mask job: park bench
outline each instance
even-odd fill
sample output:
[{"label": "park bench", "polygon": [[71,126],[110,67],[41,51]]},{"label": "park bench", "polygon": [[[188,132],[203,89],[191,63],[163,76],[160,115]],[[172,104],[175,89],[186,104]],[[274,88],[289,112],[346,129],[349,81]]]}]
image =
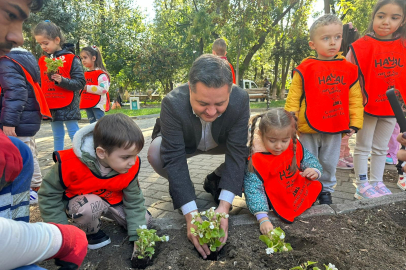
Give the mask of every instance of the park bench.
[{"label": "park bench", "polygon": [[249,95],[250,99],[257,99],[255,100],[261,99],[265,99],[267,103],[267,109],[269,109],[269,103],[271,99],[270,94],[269,88],[265,87],[261,88],[257,88],[245,89],[245,90]]}]

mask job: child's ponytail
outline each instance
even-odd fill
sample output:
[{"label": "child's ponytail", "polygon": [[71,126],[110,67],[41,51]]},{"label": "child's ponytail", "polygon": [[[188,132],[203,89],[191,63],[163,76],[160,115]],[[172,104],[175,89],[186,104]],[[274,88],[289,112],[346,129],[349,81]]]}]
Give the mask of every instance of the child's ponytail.
[{"label": "child's ponytail", "polygon": [[108,73],[103,63],[102,57],[100,51],[96,45],[92,45],[94,46],[89,46],[82,48],[81,52],[85,51],[92,57],[94,56],[96,59],[94,63],[94,68],[96,68],[102,70],[107,73]]},{"label": "child's ponytail", "polygon": [[296,153],[297,145],[297,118],[294,112],[287,112],[285,109],[285,113],[289,115],[287,116],[292,119],[291,123],[292,127],[292,132],[293,150],[293,156],[289,172],[294,173],[297,171]]},{"label": "child's ponytail", "polygon": [[256,128],[258,119],[262,118],[264,114],[254,116],[251,120],[251,124],[249,126],[249,137],[248,135],[249,141],[248,139],[249,154],[248,169],[251,173],[252,172],[254,171],[252,163],[253,147],[253,142]]}]

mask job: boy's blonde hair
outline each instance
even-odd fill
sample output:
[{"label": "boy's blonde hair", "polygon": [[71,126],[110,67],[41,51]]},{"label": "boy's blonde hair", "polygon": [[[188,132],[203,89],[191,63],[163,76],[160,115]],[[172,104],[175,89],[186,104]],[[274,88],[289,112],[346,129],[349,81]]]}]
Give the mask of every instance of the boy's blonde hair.
[{"label": "boy's blonde hair", "polygon": [[224,39],[220,38],[219,38],[215,40],[212,46],[212,50],[216,53],[217,56],[225,56],[226,54],[227,49],[227,45]]},{"label": "boy's blonde hair", "polygon": [[320,17],[315,21],[313,23],[311,26],[309,31],[310,35],[310,40],[313,40],[314,34],[318,27],[324,26],[332,24],[337,24],[342,26],[342,21],[336,16],[331,14],[327,14]]}]

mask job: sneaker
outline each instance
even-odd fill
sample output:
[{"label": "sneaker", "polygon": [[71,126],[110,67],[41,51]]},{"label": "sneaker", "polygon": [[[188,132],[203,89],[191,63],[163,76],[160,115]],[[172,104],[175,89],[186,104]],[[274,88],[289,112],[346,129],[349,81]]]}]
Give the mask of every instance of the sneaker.
[{"label": "sneaker", "polygon": [[332,200],[331,193],[329,192],[322,192],[319,194],[318,201],[319,199],[319,204],[325,204],[329,205],[332,204]]},{"label": "sneaker", "polygon": [[86,235],[88,242],[88,248],[91,249],[98,249],[107,245],[111,243],[111,240],[108,235],[107,235],[101,230],[100,229],[97,233],[93,234]]},{"label": "sneaker", "polygon": [[380,182],[376,182],[372,184],[372,186],[377,192],[383,196],[385,195],[389,195],[393,193],[387,188],[383,182],[379,181]]},{"label": "sneaker", "polygon": [[38,196],[37,192],[30,188],[30,200],[29,204],[31,205],[39,203],[38,202]]},{"label": "sneaker", "polygon": [[390,165],[394,165],[394,162],[392,158],[388,153],[386,156],[386,162],[385,163]]},{"label": "sneaker", "polygon": [[348,161],[343,158],[340,158],[338,162],[337,167],[339,169],[351,169],[353,168],[353,164],[348,162]]},{"label": "sneaker", "polygon": [[206,176],[203,186],[206,192],[210,193],[213,197],[216,204],[219,205],[219,197],[221,190],[218,188],[221,177],[217,176],[214,172]]},{"label": "sneaker", "polygon": [[375,198],[382,196],[382,195],[375,190],[373,186],[371,186],[368,182],[363,184],[358,185],[358,186],[354,195],[355,198],[360,200],[364,199],[368,199]]},{"label": "sneaker", "polygon": [[397,185],[401,190],[405,191],[406,189],[406,179],[405,174],[401,174],[403,175],[399,175],[399,179],[398,180]]},{"label": "sneaker", "polygon": [[353,156],[349,155],[347,156],[345,156],[344,159],[345,160],[350,163],[353,164]]}]

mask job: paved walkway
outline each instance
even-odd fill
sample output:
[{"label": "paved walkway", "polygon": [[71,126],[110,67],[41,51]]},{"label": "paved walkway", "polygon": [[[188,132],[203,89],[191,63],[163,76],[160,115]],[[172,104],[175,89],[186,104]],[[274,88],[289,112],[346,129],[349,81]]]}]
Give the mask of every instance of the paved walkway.
[{"label": "paved walkway", "polygon": [[[144,148],[139,155],[141,158],[141,168],[139,176],[140,183],[145,199],[145,203],[152,215],[156,218],[179,216],[179,212],[173,210],[172,202],[168,192],[168,181],[157,174],[148,163],[147,158],[147,153],[151,140],[151,135],[156,118],[146,118],[144,119],[136,119],[135,121],[141,129],[145,137],[145,144]],[[203,188],[203,182],[207,174],[211,173],[216,167],[224,161],[224,155],[199,155],[188,159],[188,166],[190,170],[190,175],[195,187],[197,198],[197,204],[200,209],[207,209],[215,205],[210,194],[206,193]],[[53,145],[53,140],[51,128],[49,122],[45,122],[36,136],[40,167],[43,175],[47,173],[49,169],[54,163],[52,159]],[[348,203],[355,200],[353,196],[355,189],[353,182],[353,170],[342,170],[338,169],[336,174],[337,178],[337,186],[333,195],[333,200],[334,204]],[[233,209],[231,214],[245,214],[249,213],[245,202],[244,197],[236,197],[233,203]],[[396,183],[386,183],[389,189],[394,193],[401,192],[399,188],[396,187]],[[71,147],[70,139],[66,133],[65,144],[65,148]],[[352,150],[356,141],[352,138],[350,141],[350,146]],[[395,170],[395,167],[386,165],[386,169]],[[84,122],[78,124],[82,127],[88,124]]]}]

